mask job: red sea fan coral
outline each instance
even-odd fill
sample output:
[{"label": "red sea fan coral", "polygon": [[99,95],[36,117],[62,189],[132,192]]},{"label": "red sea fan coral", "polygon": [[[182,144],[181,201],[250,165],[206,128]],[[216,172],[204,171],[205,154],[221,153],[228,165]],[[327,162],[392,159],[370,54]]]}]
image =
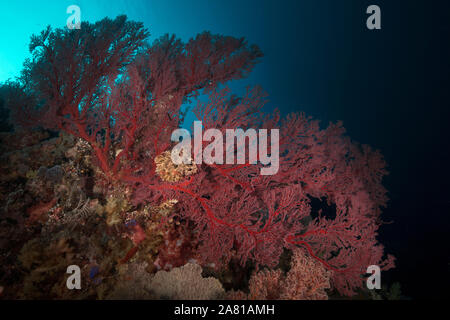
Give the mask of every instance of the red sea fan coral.
[{"label": "red sea fan coral", "polygon": [[[380,207],[386,203],[385,189],[381,186],[381,179],[386,174],[384,162],[380,154],[365,146],[360,147],[344,136],[344,130],[340,124],[330,125],[327,129],[321,130],[318,123],[301,114],[294,114],[280,121],[277,113],[270,119],[259,112],[264,102],[258,90],[249,91],[247,96],[242,99],[227,96],[227,90],[211,93],[208,103],[200,104],[195,111],[206,127],[220,128],[223,132],[227,128],[280,128],[280,168],[276,175],[259,176],[259,165],[199,165],[198,173],[178,183],[147,183],[138,187],[138,195],[156,201],[160,198],[178,198],[181,216],[195,222],[200,233],[200,250],[205,262],[226,263],[233,257],[240,258],[243,264],[250,259],[264,265],[275,266],[284,246],[293,249],[300,246],[327,268],[334,271],[333,284],[342,294],[353,295],[354,289],[361,286],[366,267],[375,263],[386,269],[392,267],[393,257],[383,258],[383,248],[376,239],[379,223]],[[326,215],[318,209],[316,201],[335,211],[333,215]]]},{"label": "red sea fan coral", "polygon": [[[230,95],[228,89],[218,89],[218,85],[247,75],[262,55],[256,46],[250,46],[242,39],[203,33],[185,43],[173,37],[166,36],[150,45],[144,44],[147,34],[141,23],[129,22],[123,16],[113,20],[105,19],[95,24],[83,23],[81,30],[47,30],[32,39],[33,60],[26,63],[20,85],[24,96],[17,95],[23,103],[12,111],[17,120],[32,120],[21,125],[38,125],[67,132],[88,142],[104,178],[114,184],[127,184],[134,192],[134,204],[150,203],[157,205],[168,199],[177,199],[177,216],[196,225],[200,253],[204,263],[226,264],[231,258],[238,258],[243,263],[250,260],[262,265],[275,266],[283,249],[305,248],[309,255],[333,272],[332,283],[343,294],[350,295],[363,284],[362,278],[368,265],[377,264],[385,269],[392,267],[393,257],[383,258],[383,248],[376,239],[380,218],[380,208],[386,204],[386,191],[380,182],[386,173],[383,157],[368,147],[357,145],[344,135],[344,130],[339,122],[321,130],[319,123],[302,114],[291,114],[282,120],[278,112],[268,115],[261,113],[266,98],[259,88],[251,89],[241,98]],[[223,135],[226,129],[280,129],[279,154],[279,170],[274,175],[260,175],[261,163],[251,166],[248,161],[237,165],[198,164],[188,177],[168,181],[160,176],[158,156],[171,149],[170,133],[180,125],[182,118],[180,110],[182,103],[198,96],[201,92],[208,94],[208,101],[199,103],[194,112],[205,128],[217,128]]]}]

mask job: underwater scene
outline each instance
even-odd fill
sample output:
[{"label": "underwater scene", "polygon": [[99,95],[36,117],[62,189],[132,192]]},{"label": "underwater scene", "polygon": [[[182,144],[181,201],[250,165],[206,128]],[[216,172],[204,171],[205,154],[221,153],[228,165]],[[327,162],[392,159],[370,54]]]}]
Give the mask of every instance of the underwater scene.
[{"label": "underwater scene", "polygon": [[[449,110],[450,3],[443,1],[351,1],[311,0],[281,1],[157,0],[1,1],[0,28],[0,300],[205,300],[228,301],[221,311],[225,314],[272,314],[268,304],[251,305],[248,301],[283,300],[394,300],[439,299],[448,298],[450,271],[448,231],[450,223],[448,129]],[[171,314],[206,316],[218,311],[197,309],[182,305]],[[232,301],[247,301],[242,308],[233,307]]]}]

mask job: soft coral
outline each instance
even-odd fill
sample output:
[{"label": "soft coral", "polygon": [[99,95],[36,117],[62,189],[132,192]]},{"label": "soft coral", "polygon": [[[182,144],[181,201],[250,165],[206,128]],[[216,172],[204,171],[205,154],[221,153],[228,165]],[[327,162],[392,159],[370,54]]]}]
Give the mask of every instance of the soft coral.
[{"label": "soft coral", "polygon": [[[129,184],[135,192],[134,199],[137,204],[148,201],[158,203],[168,199],[178,199],[178,215],[195,223],[201,244],[199,249],[205,262],[226,263],[232,257],[238,257],[243,263],[250,259],[260,264],[275,265],[284,247],[290,248],[303,247],[326,267],[334,270],[333,283],[343,294],[351,294],[362,283],[361,278],[369,264],[379,264],[387,268],[392,265],[392,258],[382,259],[383,249],[376,239],[381,206],[386,204],[386,192],[380,181],[386,173],[383,158],[368,147],[360,147],[344,136],[344,130],[340,124],[331,125],[326,129],[320,129],[319,124],[302,114],[292,114],[282,120],[278,112],[269,117],[260,112],[266,100],[260,89],[249,90],[243,98],[231,97],[227,89],[216,90],[219,84],[248,75],[261,53],[256,46],[250,46],[242,39],[203,33],[185,43],[167,35],[148,47],[143,44],[147,34],[141,24],[127,21],[124,16],[114,20],[105,19],[95,24],[84,23],[81,30],[47,30],[32,39],[31,49],[35,59],[26,63],[21,81],[26,93],[39,103],[37,107],[30,103],[21,104],[22,108],[15,108],[13,114],[23,124],[39,125],[68,132],[87,141],[92,147],[99,167],[107,180]],[[240,128],[280,129],[280,167],[277,175],[259,176],[260,164],[218,165],[200,164],[194,174],[175,182],[167,182],[158,175],[155,159],[171,147],[170,135],[182,120],[180,109],[183,102],[199,95],[202,89],[209,94],[209,102],[198,104],[194,111],[205,127],[222,130]],[[312,199],[323,199],[336,207],[335,218],[313,213]]]}]

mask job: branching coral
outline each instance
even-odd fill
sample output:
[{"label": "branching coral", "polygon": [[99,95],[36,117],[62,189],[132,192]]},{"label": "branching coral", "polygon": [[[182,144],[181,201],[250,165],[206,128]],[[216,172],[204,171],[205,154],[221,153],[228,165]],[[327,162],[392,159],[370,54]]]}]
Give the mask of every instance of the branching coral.
[{"label": "branching coral", "polygon": [[[367,146],[360,146],[346,137],[340,122],[322,130],[317,122],[302,114],[292,114],[282,119],[277,111],[270,115],[263,114],[265,95],[260,88],[251,89],[241,98],[229,94],[229,89],[218,87],[223,83],[246,76],[262,54],[256,46],[249,46],[243,39],[203,33],[185,43],[173,37],[165,36],[150,45],[145,45],[147,33],[142,24],[128,21],[122,16],[114,20],[106,19],[94,24],[83,23],[81,30],[46,30],[32,39],[30,48],[34,59],[27,62],[19,86],[15,88],[18,103],[11,111],[18,123],[64,131],[84,141],[96,167],[95,178],[106,183],[100,192],[107,198],[122,193],[131,206],[119,212],[115,208],[108,215],[108,225],[120,230],[130,211],[150,205],[155,207],[170,199],[177,199],[176,209],[169,213],[168,218],[183,222],[190,242],[193,234],[199,262],[220,267],[237,257],[243,265],[249,260],[261,265],[275,267],[284,248],[292,250],[302,246],[311,257],[333,272],[332,285],[343,294],[351,296],[362,283],[367,265],[378,264],[385,270],[393,266],[393,257],[385,257],[383,248],[376,239],[382,205],[387,204],[386,192],[381,183],[386,172],[383,157]],[[194,112],[205,128],[216,128],[223,134],[228,129],[280,129],[279,154],[279,171],[273,175],[260,175],[261,161],[234,165],[202,164],[177,167],[169,161],[172,131],[180,126],[183,118],[180,110],[183,103],[198,97],[202,93],[208,96],[207,102],[199,102]],[[131,236],[135,244],[121,261],[128,262],[146,242],[149,229],[141,220]],[[165,235],[173,234],[173,229],[163,231]],[[159,243],[159,235],[149,243]]]},{"label": "branching coral", "polygon": [[196,173],[197,171],[197,167],[194,163],[188,164],[183,164],[177,165],[173,163],[171,159],[171,155],[170,151],[166,151],[158,155],[155,159],[156,167],[155,172],[163,181],[168,182],[177,182],[184,179],[186,177]]}]

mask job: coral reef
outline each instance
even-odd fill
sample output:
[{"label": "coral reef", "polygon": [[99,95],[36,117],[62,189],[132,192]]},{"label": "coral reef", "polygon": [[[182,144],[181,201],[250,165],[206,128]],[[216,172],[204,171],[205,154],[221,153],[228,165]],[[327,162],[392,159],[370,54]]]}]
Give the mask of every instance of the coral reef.
[{"label": "coral reef", "polygon": [[249,283],[249,293],[246,294],[242,291],[230,291],[227,298],[234,299],[265,300],[274,300],[278,299],[285,300],[328,300],[327,290],[331,289],[330,278],[333,271],[327,271],[323,265],[311,257],[306,255],[302,250],[296,249],[293,254],[289,272],[285,275],[281,269],[271,270],[262,270],[254,273],[251,277]]},{"label": "coral reef", "polygon": [[[234,97],[224,83],[247,76],[262,55],[258,47],[241,39],[204,32],[184,43],[173,36],[164,36],[152,44],[147,43],[148,32],[141,24],[120,16],[113,20],[107,18],[93,24],[84,21],[81,30],[47,29],[32,38],[30,46],[32,58],[25,63],[21,78],[2,87],[2,108],[8,108],[16,131],[1,133],[0,194],[0,281],[3,298],[164,298],[179,299],[235,297],[254,299],[327,299],[327,290],[337,290],[341,295],[353,296],[362,286],[367,265],[378,264],[385,270],[393,267],[393,256],[385,256],[383,247],[376,239],[382,209],[388,199],[381,180],[386,173],[384,160],[378,152],[350,141],[340,123],[321,128],[318,122],[302,114],[292,114],[282,118],[278,112],[266,115],[262,110],[267,98],[259,87],[249,88],[243,97]],[[272,175],[260,175],[263,164],[173,164],[170,155],[174,145],[170,134],[183,123],[182,104],[200,98],[194,112],[205,128],[215,128],[223,133],[228,129],[280,129],[279,171]],[[80,292],[65,289],[66,268],[70,263],[82,266],[84,284]],[[284,252],[294,252],[288,272],[278,268]],[[222,285],[235,290],[237,281],[250,290],[225,293]],[[202,270],[215,275],[217,279],[202,277]]]}]

